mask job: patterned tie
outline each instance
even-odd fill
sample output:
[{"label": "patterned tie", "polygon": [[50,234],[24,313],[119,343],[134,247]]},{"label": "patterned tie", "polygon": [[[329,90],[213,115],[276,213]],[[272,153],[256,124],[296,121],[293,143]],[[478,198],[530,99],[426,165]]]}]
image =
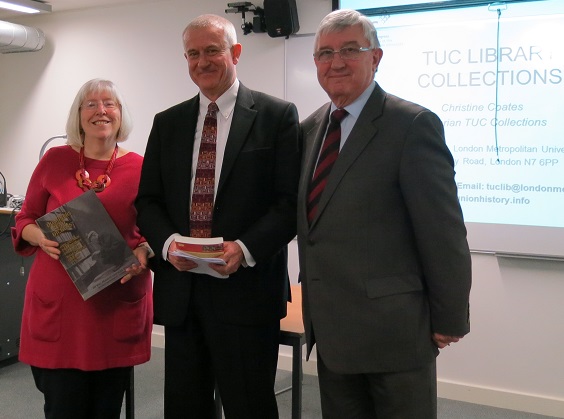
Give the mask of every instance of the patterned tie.
[{"label": "patterned tie", "polygon": [[212,229],[212,220],[214,201],[215,171],[217,128],[217,120],[216,115],[218,108],[215,102],[210,102],[204,121],[193,190],[190,215],[190,237],[206,238],[211,237]]},{"label": "patterned tie", "polygon": [[319,201],[326,184],[328,176],[338,156],[340,146],[341,134],[341,122],[349,113],[344,109],[337,109],[331,113],[330,122],[325,139],[320,152],[317,166],[310,184],[310,191],[308,196],[307,209],[307,216],[309,223],[314,219]]}]

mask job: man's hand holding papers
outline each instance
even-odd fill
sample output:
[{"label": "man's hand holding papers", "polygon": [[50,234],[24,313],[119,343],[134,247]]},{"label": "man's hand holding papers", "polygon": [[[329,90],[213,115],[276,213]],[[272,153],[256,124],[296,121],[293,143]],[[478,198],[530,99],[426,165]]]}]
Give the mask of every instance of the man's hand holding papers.
[{"label": "man's hand holding papers", "polygon": [[227,278],[229,275],[221,275],[210,267],[209,264],[226,265],[226,262],[220,258],[223,254],[223,237],[205,238],[196,238],[184,236],[179,236],[175,238],[175,248],[170,251],[169,254],[175,256],[184,258],[192,261],[197,265],[189,271],[191,272],[205,274],[220,278]]}]

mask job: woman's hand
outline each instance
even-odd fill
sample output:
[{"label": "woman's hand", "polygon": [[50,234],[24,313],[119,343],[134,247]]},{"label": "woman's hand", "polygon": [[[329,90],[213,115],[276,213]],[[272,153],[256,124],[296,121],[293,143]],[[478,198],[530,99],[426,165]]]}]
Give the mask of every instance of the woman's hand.
[{"label": "woman's hand", "polygon": [[48,255],[53,259],[58,260],[61,252],[57,241],[48,240],[38,226],[34,224],[27,224],[22,231],[22,238],[32,245],[39,247]]},{"label": "woman's hand", "polygon": [[126,269],[127,274],[120,280],[121,284],[124,284],[130,280],[134,276],[138,275],[142,273],[147,269],[148,263],[148,258],[151,253],[150,247],[144,245],[140,245],[132,251],[135,255],[139,262],[139,264],[133,264]]},{"label": "woman's hand", "polygon": [[43,238],[39,240],[39,247],[52,258],[56,260],[58,260],[60,256],[59,256],[61,252],[59,248],[58,249],[59,244],[58,242],[46,239],[43,235]]}]

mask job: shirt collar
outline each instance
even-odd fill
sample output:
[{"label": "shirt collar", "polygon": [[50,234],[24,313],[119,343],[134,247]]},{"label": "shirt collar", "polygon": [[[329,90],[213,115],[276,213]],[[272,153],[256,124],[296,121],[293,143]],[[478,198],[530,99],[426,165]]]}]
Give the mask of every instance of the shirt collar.
[{"label": "shirt collar", "polygon": [[[232,84],[230,88],[221,95],[215,102],[218,107],[219,111],[226,120],[230,116],[234,109],[237,97],[237,95],[240,83],[238,79],[235,79],[234,83]],[[205,115],[207,111],[208,105],[212,102],[207,97],[200,92],[199,94],[200,100],[200,112]]]},{"label": "shirt collar", "polygon": [[[361,112],[369,98],[376,86],[375,80],[373,81],[357,99],[353,102],[344,108],[351,115],[357,120]],[[331,112],[338,108],[332,103],[331,106]]]}]

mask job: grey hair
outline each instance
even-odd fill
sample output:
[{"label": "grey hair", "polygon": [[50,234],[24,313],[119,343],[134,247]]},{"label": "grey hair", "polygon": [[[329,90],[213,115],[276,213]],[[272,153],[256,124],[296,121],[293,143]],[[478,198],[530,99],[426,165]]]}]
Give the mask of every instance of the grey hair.
[{"label": "grey hair", "polygon": [[345,9],[340,9],[329,13],[321,22],[316,32],[314,42],[314,53],[318,47],[318,43],[320,36],[334,32],[339,32],[356,25],[361,25],[365,37],[369,42],[371,48],[379,48],[380,44],[377,36],[377,32],[373,24],[366,16],[355,10]]},{"label": "grey hair", "polygon": [[66,124],[67,144],[79,147],[83,146],[84,140],[84,131],[81,125],[80,116],[80,109],[83,102],[90,94],[103,92],[108,94],[120,105],[121,113],[121,124],[117,133],[116,142],[123,142],[127,139],[133,128],[133,122],[123,97],[113,82],[102,79],[92,79],[84,84],[78,92],[71,106]]},{"label": "grey hair", "polygon": [[226,47],[230,48],[237,43],[237,36],[235,28],[232,22],[220,16],[211,14],[205,14],[197,17],[190,22],[184,30],[182,34],[183,46],[185,48],[186,43],[188,36],[188,32],[193,29],[197,29],[213,27],[223,30]]}]

